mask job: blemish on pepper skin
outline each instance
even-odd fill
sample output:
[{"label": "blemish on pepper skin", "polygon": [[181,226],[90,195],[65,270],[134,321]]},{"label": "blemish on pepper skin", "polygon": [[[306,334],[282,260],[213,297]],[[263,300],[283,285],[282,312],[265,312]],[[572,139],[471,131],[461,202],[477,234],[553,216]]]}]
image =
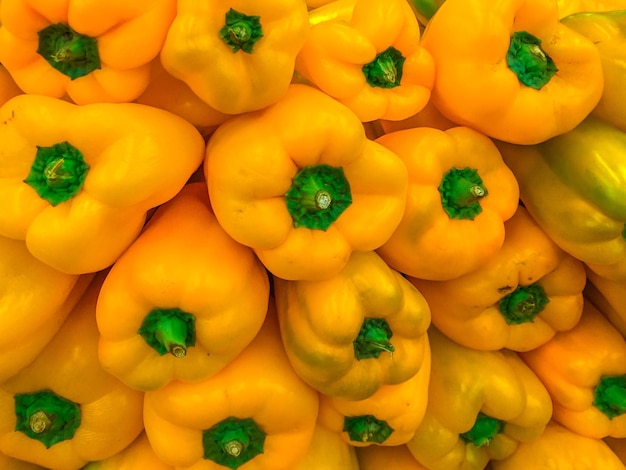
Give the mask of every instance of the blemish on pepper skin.
[{"label": "blemish on pepper skin", "polygon": [[498,289],[498,293],[503,293],[508,292],[512,290],[512,286],[507,285],[499,288]]}]

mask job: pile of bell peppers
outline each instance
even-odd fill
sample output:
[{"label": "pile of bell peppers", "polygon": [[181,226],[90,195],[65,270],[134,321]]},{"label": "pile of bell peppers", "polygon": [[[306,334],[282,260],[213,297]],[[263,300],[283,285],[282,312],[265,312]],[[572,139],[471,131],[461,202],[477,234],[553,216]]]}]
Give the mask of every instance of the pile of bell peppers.
[{"label": "pile of bell peppers", "polygon": [[149,2],[1,0],[0,5],[0,365],[0,467],[12,470],[413,470],[626,469],[626,0],[154,0]]}]

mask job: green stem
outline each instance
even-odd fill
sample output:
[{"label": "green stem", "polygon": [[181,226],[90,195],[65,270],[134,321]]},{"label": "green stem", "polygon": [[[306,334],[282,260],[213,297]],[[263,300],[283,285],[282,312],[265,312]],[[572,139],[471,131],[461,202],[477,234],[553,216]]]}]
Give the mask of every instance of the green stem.
[{"label": "green stem", "polygon": [[352,198],[349,184],[342,169],[322,164],[302,168],[295,176],[291,186],[285,195],[287,208],[292,218],[294,227],[304,227],[312,229],[327,230],[330,226],[352,203]]},{"label": "green stem", "polygon": [[501,432],[505,424],[500,420],[486,415],[481,412],[480,411],[473,426],[469,431],[460,435],[461,439],[478,447],[489,445],[495,436]]},{"label": "green stem", "polygon": [[48,390],[43,390],[35,393],[23,394],[16,394],[14,398],[16,421],[15,431],[21,432],[30,438],[37,440],[49,448],[53,445],[66,440],[72,439],[81,422],[80,406]]},{"label": "green stem", "polygon": [[392,88],[400,85],[403,72],[403,66],[405,59],[401,52],[391,46],[384,51],[378,54],[372,62],[365,64],[362,68],[364,74],[367,82],[370,86],[384,88]]},{"label": "green stem", "polygon": [[252,53],[254,45],[263,37],[262,27],[260,21],[260,16],[248,16],[231,8],[225,15],[225,23],[219,32],[220,37],[232,50],[235,53],[241,50],[246,53]]},{"label": "green stem", "polygon": [[266,433],[250,418],[241,419],[233,417],[229,417],[216,424],[211,428],[203,431],[202,438],[204,453],[204,458],[234,470],[263,452]]},{"label": "green stem", "polygon": [[452,168],[442,178],[439,188],[440,195],[443,208],[450,218],[467,219],[473,219],[483,211],[479,201],[489,194],[483,183],[476,169],[466,168],[460,169]]},{"label": "green stem", "polygon": [[383,443],[394,431],[385,421],[379,420],[372,415],[363,415],[361,416],[345,417],[344,422],[343,431],[348,433],[350,440],[357,442],[371,442],[379,444]]},{"label": "green stem", "polygon": [[186,356],[187,352],[187,348],[195,345],[195,316],[173,307],[173,309],[154,309],[145,317],[138,332],[150,346],[154,349],[161,355],[169,353],[176,357],[181,358]]},{"label": "green stem", "polygon": [[378,318],[365,318],[363,322],[357,338],[353,341],[355,356],[357,360],[368,358],[378,358],[381,352],[388,352],[392,355],[395,349],[390,340],[393,334],[391,329],[386,320]]},{"label": "green stem", "polygon": [[57,23],[48,26],[38,32],[39,41],[37,52],[54,68],[68,77],[72,80],[79,78],[101,68],[101,64],[96,39],[79,33],[64,23]]},{"label": "green stem", "polygon": [[82,153],[75,147],[66,141],[47,147],[37,147],[35,158],[29,173],[24,182],[33,188],[41,198],[55,206],[76,196],[82,187],[90,167],[84,160]]},{"label": "green stem", "polygon": [[544,289],[540,284],[535,283],[527,286],[518,286],[515,290],[504,297],[499,302],[498,307],[508,324],[519,324],[527,322],[532,322],[537,315],[543,310],[549,301]]},{"label": "green stem", "polygon": [[594,400],[593,405],[597,408],[604,414],[611,419],[615,417],[623,415],[626,411],[626,375],[618,376],[606,376],[601,378],[594,392]]},{"label": "green stem", "polygon": [[524,85],[539,90],[548,83],[558,70],[551,57],[546,54],[541,47],[541,41],[536,37],[524,31],[520,31],[514,33],[511,39],[506,59],[508,67],[516,74],[519,80]]}]

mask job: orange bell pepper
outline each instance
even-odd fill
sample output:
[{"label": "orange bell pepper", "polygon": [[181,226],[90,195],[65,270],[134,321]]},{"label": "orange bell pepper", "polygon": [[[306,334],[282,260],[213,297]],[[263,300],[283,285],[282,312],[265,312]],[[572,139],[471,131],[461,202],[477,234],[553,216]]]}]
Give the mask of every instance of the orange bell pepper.
[{"label": "orange bell pepper", "polygon": [[241,469],[249,470],[291,470],[306,454],[312,440],[317,420],[319,399],[317,393],[303,382],[291,368],[281,344],[274,304],[271,301],[264,326],[246,349],[215,375],[194,383],[173,382],[159,390],[145,392],[144,420],[146,433],[154,451],[165,462],[176,467],[203,470]]},{"label": "orange bell pepper", "polygon": [[0,106],[13,97],[24,92],[17,86],[17,85],[5,67],[0,63]]},{"label": "orange bell pepper", "polygon": [[291,85],[283,99],[264,110],[231,118],[217,129],[208,141],[204,167],[210,198],[216,217],[227,233],[240,243],[251,247],[269,271],[280,278],[291,280],[314,280],[335,275],[343,269],[352,251],[372,251],[386,241],[401,219],[406,201],[407,170],[399,157],[381,145],[366,138],[362,124],[350,110],[322,92],[306,85]]},{"label": "orange bell pepper", "polygon": [[402,383],[382,385],[374,394],[363,400],[351,400],[320,394],[318,422],[323,426],[340,435],[345,442],[355,447],[361,447],[373,445],[394,446],[405,444],[413,437],[424,416],[427,404],[429,383],[431,371],[431,356],[429,344],[427,340],[421,368],[416,374]]},{"label": "orange bell pepper", "polygon": [[149,442],[146,433],[142,431],[137,438],[128,446],[119,452],[105,459],[88,463],[80,470],[138,470],[142,469],[149,470],[173,470],[175,468],[165,463],[157,457]]},{"label": "orange bell pepper", "polygon": [[516,353],[505,349],[498,351],[480,351],[465,347],[452,341],[432,326],[428,331],[431,342],[432,363],[427,408],[422,422],[407,446],[415,458],[427,468],[440,470],[483,469],[489,461],[505,459],[514,453],[520,442],[529,442],[535,439],[542,433],[552,414],[552,406],[548,392],[530,368],[526,366]]},{"label": "orange bell pepper", "polygon": [[80,276],[67,274],[57,271],[33,257],[23,241],[0,237],[0,278],[2,282],[0,289],[0,329],[3,333],[0,337],[0,383],[18,373],[35,359],[57,332],[90,283],[93,276],[89,275]]},{"label": "orange bell pepper", "polygon": [[339,275],[320,281],[286,281],[274,277],[274,288],[283,344],[293,368],[309,385],[325,395],[352,400],[362,400],[372,395],[384,384],[398,384],[409,379],[424,367],[428,349],[426,331],[430,323],[429,307],[421,294],[397,272],[393,270],[374,252],[354,252]]},{"label": "orange bell pepper", "polygon": [[258,110],[268,106],[279,100],[286,92],[293,74],[295,56],[302,46],[309,31],[307,6],[304,0],[229,0],[228,2],[213,0],[199,2],[195,0],[178,0],[177,11],[160,54],[161,61],[165,69],[176,78],[185,82],[194,93],[214,109],[227,114],[238,114]]},{"label": "orange bell pepper", "polygon": [[542,381],[550,394],[554,405],[553,418],[561,424],[576,433],[593,438],[616,437],[626,437],[626,340],[590,302],[585,302],[583,314],[577,326],[568,331],[558,333],[548,342],[538,348],[520,354],[523,359]]},{"label": "orange bell pepper", "polygon": [[533,441],[521,443],[517,450],[507,459],[492,462],[493,470],[547,469],[580,469],[625,470],[625,466],[607,444],[601,440],[587,437],[576,433],[562,426],[552,420],[540,436]]},{"label": "orange bell pepper", "polygon": [[477,269],[455,279],[444,281],[430,281],[408,278],[424,296],[431,310],[433,324],[441,331],[459,344],[479,350],[495,350],[506,348],[517,351],[525,351],[536,348],[550,340],[557,332],[571,329],[579,322],[583,309],[583,292],[586,282],[586,275],[583,263],[561,250],[536,223],[522,206],[505,224],[505,239],[502,248]]},{"label": "orange bell pepper", "polygon": [[156,0],[140,3],[115,0],[104,2],[87,2],[72,0],[52,0],[45,2],[30,0],[5,0],[2,4],[2,26],[0,30],[0,61],[9,71],[21,89],[28,93],[39,94],[60,98],[67,94],[75,103],[82,104],[97,102],[128,102],[140,95],[150,81],[150,62],[158,56],[167,32],[176,12],[176,0]]},{"label": "orange bell pepper", "polygon": [[504,222],[514,214],[518,206],[519,195],[517,182],[492,141],[481,133],[466,127],[454,127],[444,131],[432,128],[415,128],[388,133],[375,140],[398,155],[406,165],[409,175],[409,183],[404,214],[397,228],[388,239],[377,251],[391,267],[409,276],[432,280],[452,279],[477,268],[487,261],[504,243]]},{"label": "orange bell pepper", "polygon": [[99,359],[105,369],[133,388],[141,390],[155,390],[174,380],[195,381],[208,377],[224,367],[250,343],[263,324],[269,302],[269,281],[266,271],[250,249],[235,242],[221,228],[211,210],[205,183],[199,182],[186,185],[176,197],[157,210],[140,236],[116,262],[108,274],[101,291],[96,311],[99,330]]},{"label": "orange bell pepper", "polygon": [[[372,121],[380,118],[394,120],[405,119],[421,110],[429,100],[435,75],[435,67],[432,57],[420,44],[420,32],[417,20],[406,0],[355,0],[352,11],[344,17],[325,11],[329,19],[312,24],[311,29],[303,46],[296,57],[295,69],[313,84],[348,107],[364,122]],[[331,8],[336,5],[342,12],[344,8],[342,1],[326,6]]]},{"label": "orange bell pepper", "polygon": [[144,394],[128,387],[104,370],[99,363],[97,353],[98,331],[95,318],[95,307],[103,276],[98,275],[55,336],[31,364],[0,385],[0,452],[12,457],[56,470],[77,470],[90,461],[108,458],[131,444],[143,429],[142,411]]},{"label": "orange bell pepper", "polygon": [[603,88],[603,72],[599,53],[593,42],[559,22],[558,8],[555,0],[501,0],[494,2],[479,0],[446,0],[429,21],[424,32],[422,45],[434,57],[436,73],[432,96],[433,101],[444,116],[458,124],[473,128],[495,139],[518,144],[535,144],[571,130],[587,116],[599,101]]},{"label": "orange bell pepper", "polygon": [[95,272],[110,266],[134,240],[142,229],[148,211],[172,198],[201,164],[205,145],[201,134],[184,119],[162,110],[134,103],[99,103],[79,105],[55,98],[26,93],[14,97],[0,108],[0,148],[0,199],[5,203],[0,215],[0,235],[26,241],[29,251],[37,258],[58,270],[74,275]]}]

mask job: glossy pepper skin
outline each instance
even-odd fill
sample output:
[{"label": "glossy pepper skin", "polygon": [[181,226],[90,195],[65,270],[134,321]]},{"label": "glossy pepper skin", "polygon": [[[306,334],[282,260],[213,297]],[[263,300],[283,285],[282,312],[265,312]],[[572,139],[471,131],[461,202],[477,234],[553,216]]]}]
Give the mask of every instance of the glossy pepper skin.
[{"label": "glossy pepper skin", "polygon": [[561,250],[535,222],[521,205],[512,218],[505,223],[505,239],[502,248],[477,269],[460,277],[446,281],[427,281],[414,278],[408,278],[424,296],[431,310],[433,324],[442,332],[459,344],[479,350],[496,350],[507,348],[516,351],[526,351],[538,347],[551,339],[557,332],[571,329],[579,322],[583,308],[583,292],[586,282],[586,273],[583,263]]},{"label": "glossy pepper skin", "polygon": [[408,449],[407,445],[399,445],[397,446],[375,446],[357,447],[356,452],[359,464],[359,470],[378,470],[383,469],[406,470],[429,470],[418,462]]},{"label": "glossy pepper skin", "polygon": [[32,256],[23,241],[0,237],[0,277],[2,281],[0,288],[0,371],[0,383],[19,372],[37,357],[57,332],[90,283],[93,276],[89,275],[78,276],[62,273],[41,262]]},{"label": "glossy pepper skin", "polygon": [[[296,58],[295,69],[314,85],[352,110],[364,123],[381,118],[395,120],[404,119],[420,111],[429,100],[435,74],[434,62],[429,53],[421,47],[419,25],[406,0],[390,0],[383,2],[376,0],[355,0],[353,8],[345,17],[339,14],[335,17],[328,11],[329,19],[312,24],[311,29],[303,46]],[[343,2],[329,4],[343,10]]]},{"label": "glossy pepper skin", "polygon": [[217,374],[196,383],[173,382],[158,391],[146,392],[144,411],[145,429],[152,447],[161,459],[177,468],[193,470],[219,470],[240,468],[247,470],[291,470],[305,455],[311,442],[317,421],[319,399],[317,393],[303,382],[291,368],[281,345],[275,308],[271,302],[263,328],[249,346]]},{"label": "glossy pepper skin", "polygon": [[12,457],[28,461],[55,470],[77,470],[90,461],[104,459],[122,450],[136,438],[143,428],[142,412],[143,394],[128,387],[102,369],[98,361],[97,352],[98,331],[95,320],[95,307],[102,275],[96,277],[54,338],[31,364],[0,386],[0,452]]},{"label": "glossy pepper skin", "polygon": [[590,268],[601,276],[617,280],[626,279],[626,165],[626,133],[590,115],[572,131],[535,146],[520,146],[498,143],[502,156],[515,175],[520,187],[520,196],[524,205],[543,230],[565,251],[584,262]]},{"label": "glossy pepper skin", "polygon": [[198,131],[182,118],[158,109],[133,103],[99,103],[80,105],[46,96],[23,94],[11,99],[0,108],[0,121],[7,123],[0,128],[0,196],[6,205],[0,216],[0,235],[26,241],[29,251],[37,258],[58,270],[72,274],[81,274],[99,271],[111,265],[138,235],[145,221],[147,211],[171,199],[201,164],[204,150],[204,140]]},{"label": "glossy pepper skin", "polygon": [[579,434],[593,438],[616,437],[626,437],[626,409],[624,398],[626,394],[626,340],[619,332],[590,302],[586,302],[581,320],[576,327],[566,332],[559,333],[549,342],[534,350],[520,354],[523,359],[545,385],[552,398],[554,405],[553,418],[562,425]]},{"label": "glossy pepper skin", "polygon": [[625,338],[626,336],[626,304],[623,299],[626,299],[626,280],[618,281],[613,280],[600,276],[587,268],[587,281],[584,292],[585,299],[593,304],[611,323]]},{"label": "glossy pepper skin", "polygon": [[602,440],[586,437],[571,431],[555,422],[551,421],[540,436],[533,441],[521,443],[516,452],[506,459],[492,462],[493,470],[517,470],[527,468],[547,468],[592,470],[596,469],[617,470],[622,470],[626,468],[615,453]]},{"label": "glossy pepper skin", "polygon": [[283,344],[293,369],[313,388],[329,396],[355,400],[362,400],[373,394],[384,384],[397,384],[409,379],[423,367],[427,352],[426,330],[430,324],[430,310],[422,294],[396,271],[392,269],[374,252],[354,252],[343,270],[336,276],[320,281],[286,281],[274,277],[274,288]]},{"label": "glossy pepper skin", "polygon": [[252,251],[231,239],[221,228],[211,210],[205,183],[188,183],[175,198],[159,207],[140,236],[116,262],[109,272],[101,290],[96,311],[99,330],[99,358],[105,369],[133,388],[145,391],[159,389],[173,380],[196,381],[212,375],[225,366],[249,344],[262,326],[268,308],[269,282],[267,273]]},{"label": "glossy pepper skin", "polygon": [[626,3],[622,0],[557,0],[559,10],[559,14],[562,19],[570,15],[581,13],[590,13],[594,14],[600,12],[609,12],[623,10],[626,8]]},{"label": "glossy pepper skin", "polygon": [[482,470],[490,460],[500,460],[508,457],[514,453],[520,442],[528,442],[538,437],[551,418],[552,408],[550,397],[540,381],[515,353],[509,350],[491,351],[480,351],[464,347],[447,338],[432,326],[428,331],[431,343],[432,363],[427,408],[423,421],[413,437],[406,445],[417,460],[428,468],[440,470]]},{"label": "glossy pepper skin", "polygon": [[13,97],[24,92],[17,86],[17,85],[6,68],[0,63],[0,106]]},{"label": "glossy pepper skin", "polygon": [[604,4],[608,10],[613,3],[615,11],[582,11],[561,19],[562,23],[592,41],[600,54],[604,79],[604,86],[602,95],[599,102],[593,110],[591,114],[610,123],[626,133],[626,111],[622,105],[626,100],[626,90],[623,85],[626,74],[626,0],[614,0],[603,2],[595,2]]},{"label": "glossy pepper skin", "polygon": [[444,130],[422,127],[391,132],[379,137],[376,141],[399,156],[408,170],[409,180],[405,210],[398,226],[389,238],[377,251],[391,267],[409,276],[431,280],[452,279],[479,267],[500,248],[504,240],[504,224],[516,211],[519,200],[518,186],[513,174],[505,164],[497,148],[490,139],[475,130],[460,126]]},{"label": "glossy pepper skin", "polygon": [[348,470],[360,470],[356,454],[356,448],[348,444],[336,433],[320,425],[316,425],[311,442],[305,455],[295,466],[292,470],[331,470],[335,469]]},{"label": "glossy pepper skin", "polygon": [[162,470],[174,470],[174,467],[165,463],[159,459],[152,448],[145,432],[141,432],[137,438],[124,449],[108,458],[88,463],[80,470],[137,470],[141,469]]},{"label": "glossy pepper skin", "polygon": [[307,7],[303,0],[232,0],[225,2],[215,0],[199,2],[195,0],[178,1],[177,13],[172,23],[160,55],[161,61],[166,70],[175,77],[185,82],[199,97],[213,108],[227,114],[238,114],[262,109],[279,100],[285,93],[291,81],[296,54],[302,46],[309,30]]},{"label": "glossy pepper skin", "polygon": [[427,404],[431,365],[430,347],[427,340],[422,366],[415,375],[401,383],[383,385],[372,395],[362,400],[352,400],[320,394],[319,415],[318,420],[320,424],[337,433],[346,443],[355,447],[362,447],[374,445],[387,446],[405,445],[413,436],[424,416]]},{"label": "glossy pepper skin", "polygon": [[11,73],[17,84],[27,93],[38,94],[60,98],[66,95],[74,102],[80,104],[99,102],[130,102],[140,95],[150,81],[150,62],[157,57],[165,39],[166,34],[176,12],[176,0],[158,0],[140,3],[117,0],[106,2],[87,2],[76,0],[53,0],[45,2],[30,0],[4,0],[1,7],[2,25],[0,29],[0,61]]},{"label": "glossy pepper skin", "polygon": [[600,55],[592,42],[559,22],[557,3],[553,0],[446,0],[428,23],[423,35],[422,45],[434,57],[436,73],[432,96],[433,102],[446,117],[459,124],[473,128],[493,138],[519,144],[534,144],[571,130],[590,112],[599,101],[604,86]]},{"label": "glossy pepper skin", "polygon": [[362,124],[350,110],[320,91],[305,85],[293,85],[279,102],[261,111],[231,118],[214,132],[208,142],[204,164],[205,176],[213,209],[218,220],[226,232],[240,243],[252,248],[269,271],[278,277],[289,280],[314,280],[334,276],[343,269],[352,251],[371,251],[384,243],[400,221],[405,207],[407,180],[407,170],[399,157],[381,145],[366,138]]},{"label": "glossy pepper skin", "polygon": [[11,470],[46,470],[45,467],[40,466],[29,462],[12,458],[0,453],[0,468]]}]

